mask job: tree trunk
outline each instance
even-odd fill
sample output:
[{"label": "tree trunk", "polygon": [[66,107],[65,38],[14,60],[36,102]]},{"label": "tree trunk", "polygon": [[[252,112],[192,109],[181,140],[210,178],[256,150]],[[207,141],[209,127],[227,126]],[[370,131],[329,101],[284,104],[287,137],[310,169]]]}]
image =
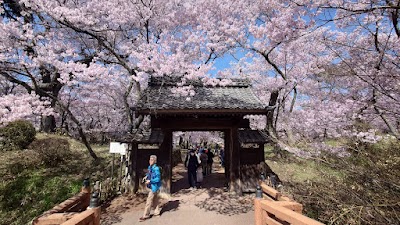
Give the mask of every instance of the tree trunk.
[{"label": "tree trunk", "polygon": [[389,129],[391,133],[395,136],[397,140],[400,140],[400,135],[396,128],[393,126],[392,125],[386,118],[382,112],[374,105],[374,108],[376,112],[381,118]]},{"label": "tree trunk", "polygon": [[89,153],[94,160],[97,160],[98,158],[97,156],[91,147],[88,141],[80,123],[78,120],[72,113],[69,109],[60,102],[58,101],[57,103],[62,109],[65,113],[67,113],[70,118],[76,125],[78,129],[78,132],[84,144],[89,152]]},{"label": "tree trunk", "polygon": [[[295,84],[293,88],[293,97],[291,103],[289,112],[287,117],[286,118],[286,123],[287,125],[289,121],[288,121],[290,117],[292,112],[293,112],[295,103],[296,102],[297,94],[297,90],[296,85],[298,84]],[[292,128],[289,126],[287,126],[286,131],[286,133],[288,140],[289,145],[292,146],[294,142],[293,133]]]},{"label": "tree trunk", "polygon": [[82,128],[79,124],[78,129],[78,131],[80,136],[82,140],[82,141],[86,147],[88,149],[89,153],[94,160],[97,160],[98,158],[97,156],[91,147],[88,141],[87,140],[85,133],[84,133]]},{"label": "tree trunk", "polygon": [[267,112],[266,119],[267,119],[266,123],[267,127],[267,131],[269,135],[272,139],[277,139],[276,131],[274,125],[274,118],[275,106],[277,102],[279,94],[279,91],[273,91],[271,94],[271,96],[269,102],[269,106],[271,109],[271,110]]},{"label": "tree trunk", "polygon": [[56,129],[56,124],[55,119],[53,115],[49,115],[51,116],[42,116],[41,121],[41,130],[47,133],[54,133]]}]

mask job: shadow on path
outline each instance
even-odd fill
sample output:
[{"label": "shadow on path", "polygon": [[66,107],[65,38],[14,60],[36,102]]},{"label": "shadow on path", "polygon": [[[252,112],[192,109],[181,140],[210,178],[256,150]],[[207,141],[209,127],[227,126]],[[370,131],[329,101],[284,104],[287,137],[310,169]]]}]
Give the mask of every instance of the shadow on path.
[{"label": "shadow on path", "polygon": [[[177,221],[186,221],[185,224],[200,224],[193,220],[193,216],[202,217],[213,218],[214,224],[224,224],[229,221],[229,224],[242,224],[246,221],[252,221],[252,216],[247,213],[253,210],[253,204],[254,194],[241,196],[228,192],[225,187],[225,178],[224,169],[220,167],[217,163],[214,163],[213,173],[209,176],[205,176],[201,189],[188,189],[189,185],[187,179],[187,169],[181,164],[173,168],[171,194],[167,199],[163,200],[165,203],[162,208],[162,219],[164,224],[176,224]],[[101,224],[106,225],[116,224],[123,225],[128,225],[138,224],[138,218],[142,215],[147,195],[141,195],[128,196],[122,195],[103,205],[102,209]],[[155,218],[146,222],[146,224],[158,224],[160,219]]]},{"label": "shadow on path", "polygon": [[225,185],[225,178],[224,169],[218,164],[214,162],[213,168],[213,172],[211,175],[205,176],[201,185],[202,189],[192,190],[188,189],[187,171],[181,163],[173,169],[173,173],[172,196],[176,198],[185,197],[192,195],[199,196],[205,196],[202,198],[196,198],[195,206],[206,211],[213,211],[219,214],[228,215],[236,215],[242,213],[246,213],[253,210],[253,203],[254,195],[247,195],[239,196],[233,193],[227,192]]},{"label": "shadow on path", "polygon": [[170,201],[169,201],[165,204],[164,205],[162,208],[161,213],[169,212],[170,211],[174,211],[178,210],[180,203],[180,201],[178,200],[172,200]]},{"label": "shadow on path", "polygon": [[207,211],[214,211],[219,214],[228,215],[230,216],[248,212],[253,210],[253,203],[254,195],[249,195],[239,196],[235,194],[227,192],[220,188],[207,188],[208,197],[202,201],[195,203],[196,206]]},{"label": "shadow on path", "polygon": [[102,206],[101,224],[104,225],[109,225],[117,223],[122,221],[122,214],[135,210],[143,208],[145,204],[147,197],[147,196],[142,194],[138,194],[134,196],[120,196],[108,202],[103,203]]}]

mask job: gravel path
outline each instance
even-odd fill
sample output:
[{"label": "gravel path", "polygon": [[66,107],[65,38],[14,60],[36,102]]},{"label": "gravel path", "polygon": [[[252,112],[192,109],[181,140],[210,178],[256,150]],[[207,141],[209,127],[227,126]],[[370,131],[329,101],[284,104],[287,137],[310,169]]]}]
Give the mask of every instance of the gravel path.
[{"label": "gravel path", "polygon": [[186,171],[181,163],[173,169],[173,182],[172,189],[173,193],[169,200],[164,200],[165,203],[163,208],[161,217],[155,217],[140,223],[138,219],[143,215],[145,201],[147,196],[139,195],[133,197],[125,196],[121,196],[115,199],[107,205],[103,207],[101,225],[133,225],[137,224],[146,225],[154,225],[158,224],[169,225],[223,225],[227,224],[232,225],[247,225],[254,224],[253,195],[238,196],[224,191],[224,177],[223,168],[215,165],[213,174],[204,178],[203,187],[200,189],[188,189]]}]

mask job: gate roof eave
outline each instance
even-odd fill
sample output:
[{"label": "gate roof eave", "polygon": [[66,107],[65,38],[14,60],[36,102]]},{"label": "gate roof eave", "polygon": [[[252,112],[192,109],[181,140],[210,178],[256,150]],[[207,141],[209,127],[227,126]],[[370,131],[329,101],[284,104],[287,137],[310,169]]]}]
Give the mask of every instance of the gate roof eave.
[{"label": "gate roof eave", "polygon": [[239,143],[242,144],[262,144],[270,142],[270,139],[268,135],[262,131],[256,130],[243,129],[238,131],[238,135]]}]

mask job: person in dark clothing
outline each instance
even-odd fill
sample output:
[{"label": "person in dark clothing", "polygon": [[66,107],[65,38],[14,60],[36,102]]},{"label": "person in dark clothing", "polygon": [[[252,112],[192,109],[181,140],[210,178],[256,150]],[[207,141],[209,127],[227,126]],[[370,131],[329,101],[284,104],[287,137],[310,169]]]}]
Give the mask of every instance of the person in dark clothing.
[{"label": "person in dark clothing", "polygon": [[196,171],[199,166],[199,162],[198,158],[193,150],[191,150],[189,154],[187,156],[185,162],[185,164],[188,170],[188,179],[190,187],[191,188],[196,188],[197,177],[196,172]]},{"label": "person in dark clothing", "polygon": [[207,167],[208,157],[205,151],[203,150],[200,155],[200,160],[203,173],[203,176],[207,175],[206,174]]},{"label": "person in dark clothing", "polygon": [[212,172],[212,167],[214,155],[212,151],[210,150],[212,149],[208,149],[207,152],[208,159],[207,160],[207,173],[205,174],[210,175]]},{"label": "person in dark clothing", "polygon": [[224,149],[221,149],[219,154],[220,162],[222,167],[225,167],[225,161],[224,163],[225,157]]}]

